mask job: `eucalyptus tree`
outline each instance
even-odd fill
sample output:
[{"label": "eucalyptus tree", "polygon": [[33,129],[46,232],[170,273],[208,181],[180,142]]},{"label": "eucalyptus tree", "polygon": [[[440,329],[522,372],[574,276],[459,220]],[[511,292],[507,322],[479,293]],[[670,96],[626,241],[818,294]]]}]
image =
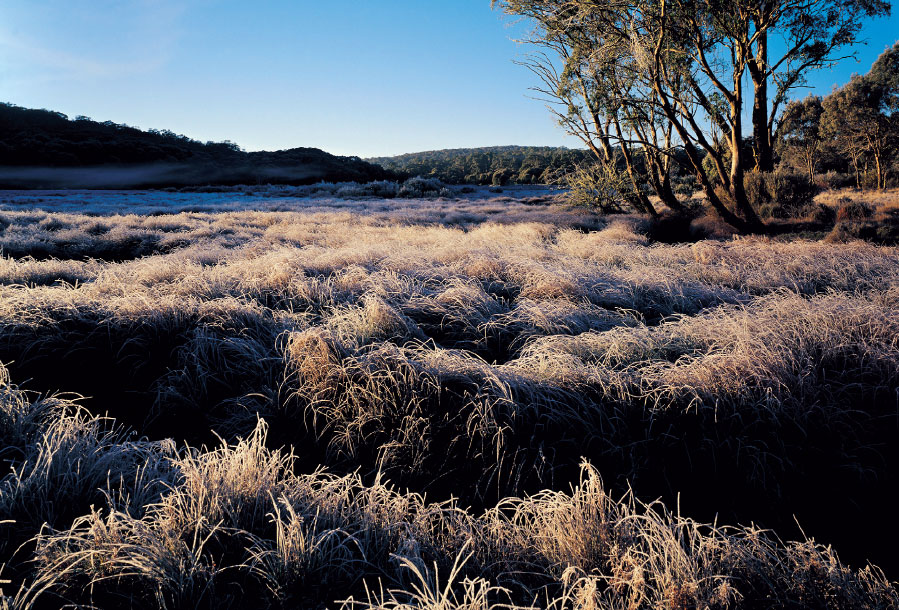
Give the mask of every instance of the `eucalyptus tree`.
[{"label": "eucalyptus tree", "polygon": [[[663,150],[662,142],[667,138],[671,146],[671,130],[657,121],[652,108],[640,108],[630,100],[640,99],[634,88],[641,86],[625,38],[605,32],[600,21],[614,18],[616,7],[613,2],[586,12],[577,2],[514,2],[495,2],[508,12],[529,17],[535,25],[535,31],[527,41],[539,49],[521,63],[538,76],[540,83],[534,87],[563,128],[584,143],[601,169],[590,174],[605,177],[621,185],[628,181],[631,206],[653,216],[657,212],[647,196],[646,187],[651,185],[662,202],[675,210],[683,207],[671,189],[672,159]],[[625,176],[618,176],[621,165]]]},{"label": "eucalyptus tree", "polygon": [[886,188],[888,166],[897,156],[899,145],[899,42],[877,59],[868,74],[852,76],[850,82],[836,90],[824,99],[821,120],[821,132],[833,140],[852,165],[858,187],[867,186],[869,169],[874,169],[874,187],[882,189]]},{"label": "eucalyptus tree", "polygon": [[821,96],[810,95],[803,100],[792,101],[787,104],[779,121],[777,138],[782,159],[787,160],[798,157],[799,161],[798,165],[802,167],[808,175],[809,179],[813,179],[821,149],[825,139],[821,127],[821,120],[824,109]]},{"label": "eucalyptus tree", "polygon": [[[541,91],[558,104],[555,112],[565,126],[587,143],[601,159],[617,144],[624,155],[635,145],[644,151],[649,181],[665,202],[664,182],[677,148],[681,148],[707,199],[724,220],[742,230],[760,230],[763,225],[748,198],[744,182],[748,169],[770,169],[773,120],[788,91],[802,82],[807,71],[834,61],[838,50],[855,42],[862,17],[887,13],[890,6],[881,0],[492,0],[506,12],[531,19],[537,26],[530,41],[543,48],[527,63],[543,80]],[[744,111],[751,103],[755,153],[747,153],[744,143]],[[768,36],[779,32],[786,43],[775,63],[769,63]],[[768,103],[768,82],[775,83],[774,104]],[[746,91],[744,76],[749,73],[753,91]],[[633,163],[625,156],[625,165],[633,178]],[[563,69],[557,69],[554,61],[562,60]]]},{"label": "eucalyptus tree", "polygon": [[[757,167],[762,171],[774,170],[773,137],[775,120],[780,106],[786,103],[790,90],[805,84],[807,75],[811,70],[829,67],[838,61],[855,55],[854,47],[859,43],[863,19],[889,15],[890,3],[885,0],[738,0],[731,6],[748,18],[748,22],[737,30],[741,51],[749,54],[747,69],[753,85],[753,102],[752,107],[753,141]],[[769,43],[771,37],[779,43],[773,47]]]},{"label": "eucalyptus tree", "polygon": [[870,126],[867,133],[870,151],[874,160],[877,178],[877,187],[882,190],[886,187],[888,165],[897,158],[897,148],[899,148],[899,41],[878,57],[866,77],[869,88],[868,105],[872,109]]}]

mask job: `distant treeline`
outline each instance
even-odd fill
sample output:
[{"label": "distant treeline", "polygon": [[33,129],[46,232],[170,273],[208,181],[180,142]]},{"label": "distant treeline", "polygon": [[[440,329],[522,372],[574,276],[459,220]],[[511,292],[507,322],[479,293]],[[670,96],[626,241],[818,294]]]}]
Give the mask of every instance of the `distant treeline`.
[{"label": "distant treeline", "polygon": [[213,184],[257,184],[261,183],[308,184],[324,180],[332,182],[351,181],[364,182],[396,178],[393,173],[355,157],[339,157],[314,148],[297,148],[273,152],[246,152],[230,141],[203,143],[166,130],[145,130],[109,121],[99,122],[80,115],[71,120],[64,114],[48,110],[28,109],[0,102],[0,187],[11,188],[57,187],[110,187],[183,186]]},{"label": "distant treeline", "polygon": [[448,184],[540,184],[553,182],[561,175],[588,158],[588,151],[561,147],[500,146],[496,147],[449,149],[405,154],[393,157],[379,157],[366,159],[387,169],[411,175],[435,177]]}]

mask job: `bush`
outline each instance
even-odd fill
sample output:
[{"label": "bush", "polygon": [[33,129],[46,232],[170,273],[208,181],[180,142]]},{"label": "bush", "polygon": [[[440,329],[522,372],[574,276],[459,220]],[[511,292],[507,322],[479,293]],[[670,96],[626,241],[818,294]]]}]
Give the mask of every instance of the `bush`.
[{"label": "bush", "polygon": [[853,200],[849,197],[843,196],[837,202],[837,209],[834,215],[836,223],[833,229],[825,240],[829,242],[842,242],[855,239],[859,239],[882,245],[894,245],[899,243],[899,215],[892,214],[887,211],[877,211],[867,202]]},{"label": "bush", "polygon": [[807,216],[813,212],[812,206],[815,195],[819,192],[819,188],[807,175],[799,173],[776,172],[772,174],[752,171],[746,174],[744,185],[750,202],[762,218],[773,218],[782,219],[799,218]]},{"label": "bush", "polygon": [[769,186],[770,181],[768,175],[755,171],[746,173],[744,181],[744,185],[748,199],[755,209],[761,210],[763,206],[770,204],[773,199],[773,195],[770,191]]},{"label": "bush", "polygon": [[849,221],[838,222],[824,240],[830,243],[841,242],[857,239],[883,245],[895,245],[899,239],[899,226],[868,221],[853,220]]},{"label": "bush", "polygon": [[807,175],[799,173],[774,173],[774,197],[777,203],[785,209],[791,216],[800,215],[808,210],[819,190],[817,186]]},{"label": "bush", "polygon": [[819,205],[813,206],[808,218],[811,221],[818,224],[832,226],[836,220],[836,212],[829,206],[822,204],[817,204]]},{"label": "bush", "polygon": [[830,189],[834,190],[839,189],[855,187],[856,183],[854,175],[846,173],[842,173],[834,171],[829,171],[823,174],[817,174],[815,177],[816,184],[822,189]]},{"label": "bush", "polygon": [[393,198],[397,196],[400,187],[396,182],[386,181],[377,181],[363,184],[352,183],[341,186],[336,190],[335,195],[339,197],[351,198],[358,197],[366,197]]},{"label": "bush", "polygon": [[399,189],[397,196],[405,198],[418,198],[444,196],[448,191],[443,182],[436,178],[425,178],[420,176],[416,176],[405,181]]},{"label": "bush", "polygon": [[568,197],[568,202],[574,205],[587,207],[603,213],[623,213],[629,208],[639,209],[635,204],[637,194],[627,176],[615,168],[591,162],[580,165],[560,177],[559,182],[569,188]]},{"label": "bush", "polygon": [[845,196],[838,199],[838,208],[836,214],[836,218],[837,222],[864,220],[870,218],[873,214],[873,210],[870,205],[864,202],[854,200]]},{"label": "bush", "polygon": [[671,180],[672,189],[676,194],[681,195],[691,196],[701,188],[695,176],[687,174],[688,175],[677,176],[673,176]]}]

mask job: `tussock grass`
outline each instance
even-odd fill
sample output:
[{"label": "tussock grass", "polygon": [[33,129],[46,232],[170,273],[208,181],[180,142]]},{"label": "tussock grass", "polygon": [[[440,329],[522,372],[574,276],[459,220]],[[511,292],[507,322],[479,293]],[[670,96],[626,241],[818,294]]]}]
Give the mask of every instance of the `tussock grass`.
[{"label": "tussock grass", "polygon": [[[0,547],[5,604],[16,609],[73,606],[196,607],[494,608],[897,607],[892,550],[899,539],[889,499],[896,482],[899,393],[899,252],[888,246],[758,238],[659,245],[638,218],[588,219],[559,206],[461,198],[455,201],[281,200],[290,194],[271,192],[259,210],[210,200],[209,209],[153,215],[52,212],[21,207],[2,212],[0,281]],[[853,568],[803,533],[837,547]]]},{"label": "tussock grass", "polygon": [[[606,493],[595,469],[584,464],[579,484],[569,492],[549,492],[504,502],[481,515],[471,515],[450,504],[429,504],[416,494],[400,494],[381,484],[366,486],[353,476],[291,475],[289,455],[264,449],[265,425],[260,424],[249,438],[208,451],[184,451],[174,460],[173,485],[142,519],[115,509],[95,509],[65,529],[45,531],[36,539],[37,575],[12,601],[13,607],[30,608],[49,602],[109,603],[125,595],[132,607],[238,607],[250,601],[266,606],[319,604],[335,601],[334,592],[350,594],[343,607],[401,608],[586,607],[722,607],[775,602],[784,606],[876,608],[896,607],[896,591],[874,567],[856,573],[844,567],[831,550],[809,541],[785,544],[759,529],[704,526],[654,505],[643,506],[630,499],[616,501]],[[354,591],[368,601],[355,602]]]}]

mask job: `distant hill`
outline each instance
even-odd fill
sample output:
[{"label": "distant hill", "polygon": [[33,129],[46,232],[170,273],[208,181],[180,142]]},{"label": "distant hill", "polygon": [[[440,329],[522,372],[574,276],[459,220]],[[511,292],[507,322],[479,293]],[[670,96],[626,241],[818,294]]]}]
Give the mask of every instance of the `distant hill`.
[{"label": "distant hill", "polygon": [[273,152],[245,152],[232,142],[200,142],[169,131],[145,130],[109,121],[99,122],[80,116],[70,119],[64,114],[44,109],[28,109],[0,102],[0,188],[123,188],[261,183],[306,184],[321,181],[366,181],[396,178],[393,173],[356,157],[335,156],[315,148],[297,148]]},{"label": "distant hill", "polygon": [[475,184],[505,184],[509,183],[528,184],[551,182],[559,171],[582,161],[588,156],[588,151],[557,147],[499,146],[494,147],[453,149],[419,152],[390,157],[378,157],[365,159],[386,169],[411,175],[431,176],[452,184],[468,183]]}]

